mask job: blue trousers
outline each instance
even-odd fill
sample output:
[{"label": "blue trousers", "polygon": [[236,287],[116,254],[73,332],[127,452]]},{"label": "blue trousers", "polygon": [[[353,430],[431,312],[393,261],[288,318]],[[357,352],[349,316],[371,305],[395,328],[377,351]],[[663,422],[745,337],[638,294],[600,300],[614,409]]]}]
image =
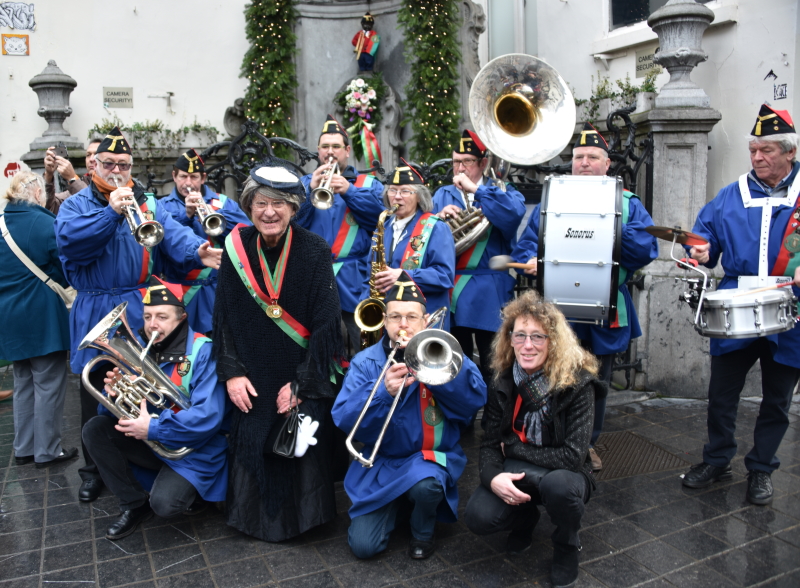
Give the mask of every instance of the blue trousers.
[{"label": "blue trousers", "polygon": [[736,420],[740,395],[748,372],[756,361],[760,361],[762,376],[762,400],[754,431],[754,446],[744,459],[747,470],[756,470],[771,473],[781,465],[775,454],[789,425],[788,411],[791,403],[792,393],[800,377],[800,369],[774,362],[768,339],[760,338],[745,348],[721,355],[712,357],[707,422],[709,442],[704,446],[703,457],[704,462],[719,467],[728,465],[738,451],[735,436]]},{"label": "blue trousers", "polygon": [[417,483],[402,496],[370,513],[356,517],[351,522],[348,533],[348,542],[354,555],[362,559],[369,558],[385,550],[395,526],[396,518],[401,499],[405,497],[414,505],[410,520],[412,535],[416,540],[429,541],[433,539],[437,507],[444,498],[444,491],[439,481],[434,478],[425,478]]}]

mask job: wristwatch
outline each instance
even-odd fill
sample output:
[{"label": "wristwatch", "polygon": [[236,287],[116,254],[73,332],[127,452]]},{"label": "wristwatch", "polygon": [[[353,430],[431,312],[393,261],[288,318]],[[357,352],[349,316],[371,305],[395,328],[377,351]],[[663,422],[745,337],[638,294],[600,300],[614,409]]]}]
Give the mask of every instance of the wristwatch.
[{"label": "wristwatch", "polygon": [[73,178],[68,181],[68,185],[69,183],[70,185],[76,181],[80,179],[78,175],[75,175]]}]

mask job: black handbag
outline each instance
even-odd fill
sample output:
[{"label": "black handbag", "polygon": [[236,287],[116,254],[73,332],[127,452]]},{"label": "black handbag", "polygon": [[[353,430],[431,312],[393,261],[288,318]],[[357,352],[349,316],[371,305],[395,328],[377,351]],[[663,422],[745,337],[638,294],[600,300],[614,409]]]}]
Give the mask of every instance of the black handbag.
[{"label": "black handbag", "polygon": [[530,493],[532,491],[537,491],[543,477],[553,470],[524,461],[515,459],[506,459],[504,462],[504,472],[513,474],[524,473],[525,477],[520,480],[514,481],[514,485],[522,492]]},{"label": "black handbag", "polygon": [[290,401],[290,406],[294,404],[289,413],[280,427],[275,427],[278,429],[272,449],[273,453],[286,458],[294,458],[296,444],[300,419],[299,407],[296,404],[298,390],[298,386],[296,382],[292,382],[290,386],[292,395]]}]

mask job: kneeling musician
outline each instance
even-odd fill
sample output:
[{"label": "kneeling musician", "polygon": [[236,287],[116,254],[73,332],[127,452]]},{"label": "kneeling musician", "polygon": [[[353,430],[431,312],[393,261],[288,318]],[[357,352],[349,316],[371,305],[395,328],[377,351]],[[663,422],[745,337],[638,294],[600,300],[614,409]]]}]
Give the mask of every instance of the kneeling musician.
[{"label": "kneeling musician", "polygon": [[[151,341],[147,353],[190,401],[191,407],[182,411],[163,410],[157,415],[150,415],[146,401],[142,399],[138,419],[118,419],[101,404],[95,417],[88,421],[82,431],[83,440],[98,468],[104,484],[118,497],[122,516],[107,529],[105,538],[117,540],[132,534],[141,522],[156,514],[166,519],[184,513],[197,514],[211,502],[224,501],[227,487],[227,441],[225,435],[229,428],[230,405],[225,389],[217,380],[216,363],[211,357],[210,339],[191,331],[181,298],[180,286],[168,285],[153,276],[144,296],[143,328],[139,333],[145,341]],[[147,442],[157,442],[168,448],[185,447],[193,450],[180,459],[168,459],[157,454]],[[149,495],[135,475],[131,464],[158,472]],[[117,394],[111,387],[122,378],[118,368],[106,373],[105,391],[111,398]]]}]

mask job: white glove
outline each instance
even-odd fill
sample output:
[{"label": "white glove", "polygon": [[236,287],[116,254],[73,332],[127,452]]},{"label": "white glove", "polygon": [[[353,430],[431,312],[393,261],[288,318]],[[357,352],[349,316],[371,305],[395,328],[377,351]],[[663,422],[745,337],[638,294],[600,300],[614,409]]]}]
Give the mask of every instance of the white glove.
[{"label": "white glove", "polygon": [[316,445],[318,440],[314,436],[319,426],[319,421],[313,421],[310,416],[304,416],[300,422],[298,430],[294,456],[297,457],[302,457],[306,452],[309,446]]}]

